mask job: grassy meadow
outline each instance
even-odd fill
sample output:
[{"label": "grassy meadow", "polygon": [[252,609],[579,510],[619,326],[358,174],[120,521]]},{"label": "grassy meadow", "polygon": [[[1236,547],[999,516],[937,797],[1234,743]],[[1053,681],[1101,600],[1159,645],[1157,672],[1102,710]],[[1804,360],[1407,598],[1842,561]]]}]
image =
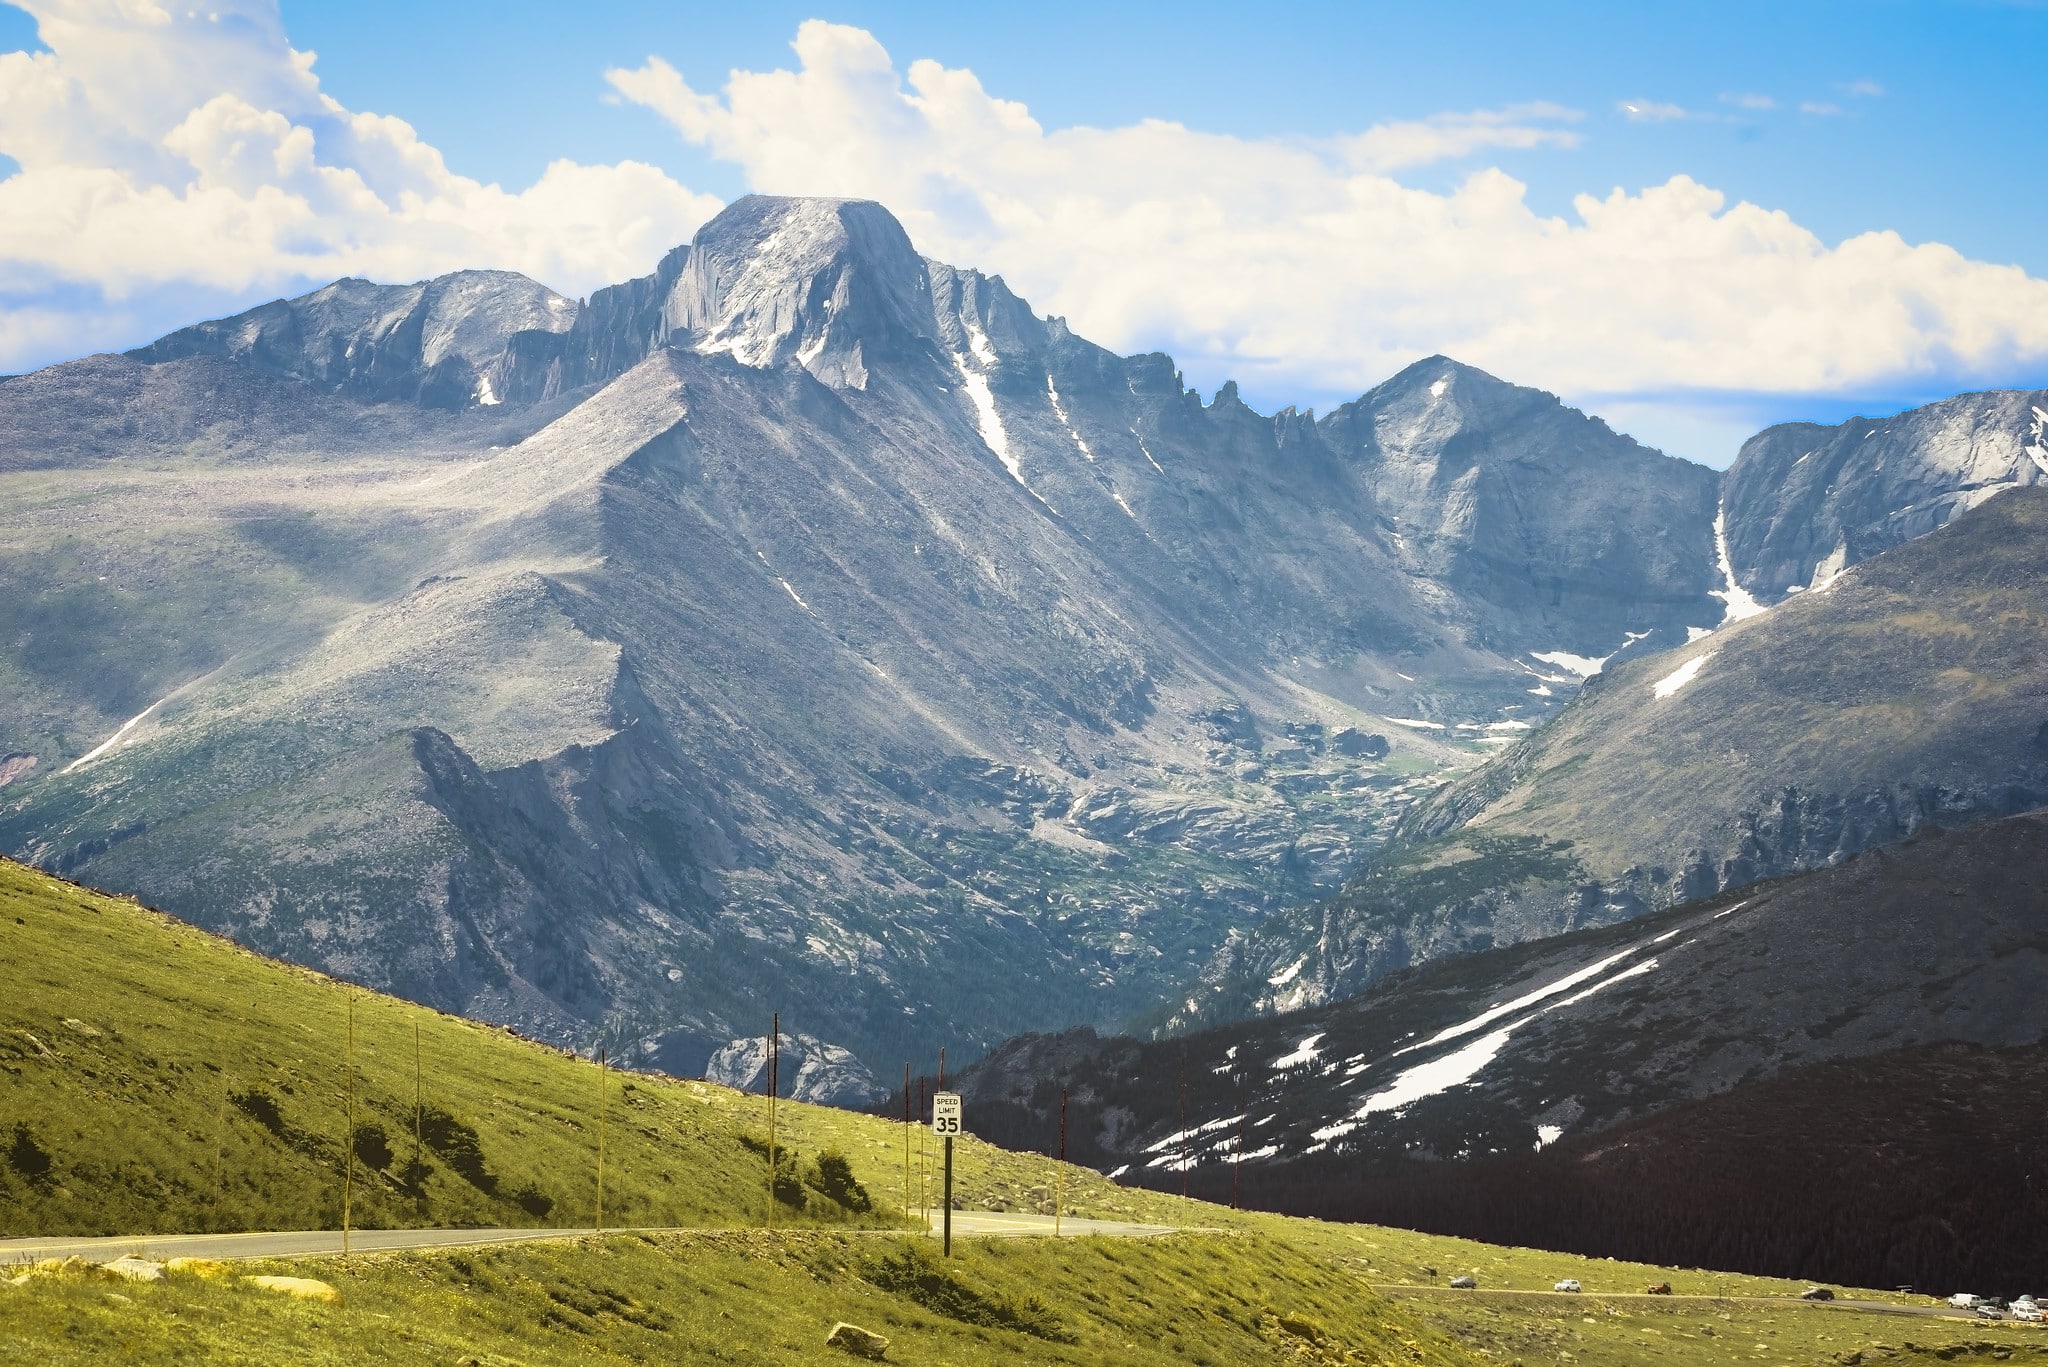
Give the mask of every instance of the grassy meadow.
[{"label": "grassy meadow", "polygon": [[[233,1265],[136,1285],[74,1272],[0,1283],[0,1361],[43,1362],[786,1362],[844,1360],[824,1335],[844,1319],[891,1338],[887,1360],[908,1363],[1826,1363],[1915,1358],[2048,1361],[2033,1328],[1849,1312],[1791,1302],[1802,1286],[1772,1279],[1625,1264],[1413,1233],[1246,1213],[1112,1184],[1098,1174],[965,1138],[956,1150],[957,1207],[1049,1211],[1175,1225],[1183,1232],[1156,1239],[969,1240],[949,1264],[905,1230],[904,1125],[787,1101],[777,1107],[783,1161],[770,1217],[766,1099],[695,1081],[614,1072],[548,1047],[264,959],[135,904],[0,861],[0,1236],[336,1227],[347,1179],[351,1219],[360,1227],[487,1225],[582,1228],[596,1221],[599,1130],[604,1148],[604,1224],[628,1231],[570,1241]],[[316,1277],[336,1288],[338,1304],[290,1300],[242,1280],[259,1272]],[[350,1141],[346,1050],[353,997],[356,1125]],[[912,1142],[910,1206],[921,1207],[929,1168]],[[1584,1297],[1526,1296],[1570,1275],[1586,1285]],[[1666,1303],[1633,1299],[1649,1282],[1669,1280],[1680,1294]],[[1440,1284],[1469,1271],[1483,1290],[1454,1296]]]}]

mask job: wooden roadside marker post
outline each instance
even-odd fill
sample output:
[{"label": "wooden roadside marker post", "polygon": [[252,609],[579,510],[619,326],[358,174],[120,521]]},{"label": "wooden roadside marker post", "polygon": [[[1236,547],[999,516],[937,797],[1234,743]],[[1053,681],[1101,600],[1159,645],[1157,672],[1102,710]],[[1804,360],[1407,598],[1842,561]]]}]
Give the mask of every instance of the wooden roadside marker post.
[{"label": "wooden roadside marker post", "polygon": [[224,1153],[226,1112],[232,1077],[223,1070],[222,1075],[222,1086],[216,1130],[216,1218],[224,1201]]},{"label": "wooden roadside marker post", "polygon": [[911,1065],[907,1061],[904,1066],[904,1159],[903,1168],[904,1190],[904,1211],[907,1226],[913,1220],[913,1211],[911,1191],[911,1132],[912,1128]]},{"label": "wooden roadside marker post", "polygon": [[1241,1166],[1246,1138],[1246,1108],[1241,1075],[1237,1080],[1239,1093],[1240,1109],[1238,1128],[1238,1141],[1233,1152],[1233,1161],[1232,1210],[1241,1209]]},{"label": "wooden roadside marker post", "polygon": [[342,1215],[342,1254],[345,1259],[350,1253],[350,1238],[353,1164],[355,1143],[354,1070],[354,1015],[355,995],[353,985],[346,988],[346,1019],[345,1076],[346,1114],[343,1142],[344,1192]]},{"label": "wooden roadside marker post", "polygon": [[1058,1165],[1056,1169],[1055,1206],[1055,1237],[1060,1237],[1067,1144],[1068,1091],[1064,1086],[1061,1090],[1058,1137]]},{"label": "wooden roadside marker post", "polygon": [[1186,1052],[1184,1042],[1180,1051],[1178,1074],[1179,1112],[1179,1130],[1178,1141],[1182,1191],[1179,1209],[1181,1225],[1184,1229],[1188,1220],[1189,1177],[1190,1162],[1188,1150],[1187,1116]]},{"label": "wooden roadside marker post", "polygon": [[416,1207],[423,1215],[425,1206],[423,1148],[423,1112],[421,1056],[421,1026],[415,1021],[415,1152],[411,1174],[415,1187]]},{"label": "wooden roadside marker post", "polygon": [[776,1192],[778,1157],[776,1138],[776,1109],[779,1086],[778,1070],[779,1056],[779,1011],[772,1014],[771,1032],[765,1069],[768,1097],[768,1196],[766,1228],[772,1229]]},{"label": "wooden roadside marker post", "polygon": [[603,1213],[604,1161],[608,1091],[607,1081],[608,1065],[607,1050],[601,1045],[598,1051],[599,1072],[598,1077],[598,1132],[596,1178],[595,1227],[600,1234],[604,1228]]}]

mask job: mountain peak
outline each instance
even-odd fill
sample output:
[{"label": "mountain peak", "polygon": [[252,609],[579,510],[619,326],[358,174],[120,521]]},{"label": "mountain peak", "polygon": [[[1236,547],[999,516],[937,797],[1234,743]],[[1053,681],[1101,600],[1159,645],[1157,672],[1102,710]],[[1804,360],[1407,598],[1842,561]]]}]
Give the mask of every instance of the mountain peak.
[{"label": "mountain peak", "polygon": [[736,201],[700,229],[664,315],[668,326],[690,332],[693,348],[701,353],[727,353],[745,365],[763,367],[794,358],[830,384],[864,388],[869,360],[929,348],[933,313],[927,267],[896,218],[873,201],[750,195]]}]

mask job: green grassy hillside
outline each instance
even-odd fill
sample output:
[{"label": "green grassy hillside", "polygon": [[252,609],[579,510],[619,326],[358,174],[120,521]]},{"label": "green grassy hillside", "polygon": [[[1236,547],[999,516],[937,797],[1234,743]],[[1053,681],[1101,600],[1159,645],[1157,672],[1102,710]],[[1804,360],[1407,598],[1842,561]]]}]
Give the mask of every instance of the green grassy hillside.
[{"label": "green grassy hillside", "polygon": [[[1155,1240],[970,1241],[943,1265],[927,1240],[894,1231],[903,1203],[903,1126],[871,1117],[784,1102],[779,1134],[799,1156],[766,1232],[765,1100],[686,1080],[611,1073],[604,1116],[606,1223],[701,1227],[539,1244],[251,1264],[144,1285],[62,1274],[0,1284],[0,1361],[258,1363],[800,1362],[846,1360],[822,1341],[835,1320],[850,1320],[891,1338],[888,1361],[910,1363],[1398,1363],[1448,1367],[1572,1352],[1580,1363],[1723,1361],[1722,1344],[1768,1339],[1786,1363],[1898,1337],[1898,1322],[1791,1305],[1792,1282],[1628,1264],[1382,1229],[1255,1215],[1114,1186],[1097,1174],[967,1139],[958,1148],[958,1204],[969,1209],[1038,1208],[1062,1185],[1074,1213],[1180,1223],[1190,1232]],[[0,861],[0,1235],[332,1226],[339,1220],[348,987],[272,962],[148,910]],[[352,1212],[361,1224],[589,1225],[594,1216],[600,1070],[590,1063],[487,1027],[360,991],[355,995],[359,1121],[382,1127],[384,1148],[359,1144]],[[1666,1279],[1687,1295],[1780,1299],[1688,1301],[1657,1311],[1658,1325],[1603,1299]],[[240,1280],[263,1271],[321,1278],[338,1290],[338,1306],[288,1300]],[[1493,1290],[1539,1291],[1568,1275],[1586,1284],[1585,1315],[1491,1298]],[[424,1109],[442,1118],[414,1173],[411,1137],[415,1029]],[[1463,1271],[1480,1277],[1487,1300],[1403,1299]],[[816,1161],[838,1151],[872,1206],[854,1210]],[[1919,1341],[1948,1345],[1987,1330],[1910,1320]],[[1682,1356],[1640,1356],[1651,1330],[1687,1342]]]},{"label": "green grassy hillside", "polygon": [[[342,1219],[348,1005],[354,997],[357,1126],[350,1215],[360,1227],[468,1224],[590,1226],[596,1219],[600,1084],[604,1095],[606,1225],[725,1226],[763,1223],[767,1215],[766,1099],[703,1083],[614,1072],[548,1047],[263,958],[127,900],[93,893],[8,860],[0,867],[0,1169],[0,1236],[337,1227]],[[904,1203],[903,1125],[785,1101],[778,1108],[778,1144],[795,1154],[776,1207],[777,1222],[899,1224]],[[970,1208],[1034,1207],[1052,1196],[1053,1168],[968,1139],[959,1147],[956,1187]],[[1161,1213],[1170,1201],[1116,1188],[1085,1168],[1068,1172],[1069,1209],[1102,1214]],[[871,1206],[833,1199],[817,1159],[843,1153]],[[415,1136],[415,1058],[421,1133]]]}]

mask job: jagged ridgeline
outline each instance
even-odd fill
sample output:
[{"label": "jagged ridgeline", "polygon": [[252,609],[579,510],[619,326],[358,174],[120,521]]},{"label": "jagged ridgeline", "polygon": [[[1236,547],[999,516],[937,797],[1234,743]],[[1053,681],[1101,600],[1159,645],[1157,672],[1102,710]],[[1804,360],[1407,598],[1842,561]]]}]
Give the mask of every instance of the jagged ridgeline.
[{"label": "jagged ridgeline", "polygon": [[[344,1145],[352,1154],[351,1217],[360,1228],[459,1225],[588,1227],[595,1222],[600,1116],[604,1135],[604,1222],[609,1226],[750,1226],[769,1218],[767,1099],[706,1083],[620,1073],[506,1033],[268,960],[130,901],[90,892],[10,861],[0,861],[0,955],[9,967],[0,1005],[0,1231],[8,1235],[337,1228],[342,1220]],[[787,1101],[777,1113],[776,1225],[900,1227],[904,1201],[902,1125]],[[1051,1164],[962,1140],[957,1187],[977,1209],[1053,1183]],[[1129,1211],[1133,1201],[1091,1172],[1069,1173],[1070,1210]],[[348,1023],[354,996],[354,1131],[349,1131]]]},{"label": "jagged ridgeline", "polygon": [[602,1036],[622,1055],[692,1075],[780,1008],[788,1025],[857,1065],[813,1072],[826,1097],[853,1102],[942,1042],[968,1052],[1020,1030],[1172,1014],[1194,975],[1268,916],[1332,894],[1418,798],[1552,715],[1588,674],[1663,648],[1923,531],[1991,493],[2042,477],[2041,396],[1981,395],[1857,431],[1779,428],[1756,439],[1730,478],[1648,449],[1549,396],[1433,356],[1328,414],[1254,412],[1229,385],[1204,402],[1163,355],[1116,356],[1033,311],[997,278],[926,260],[879,204],[746,197],[640,279],[572,301],[518,275],[478,270],[402,287],[350,280],[158,341],[0,382],[0,850],[146,899],[258,949],[579,1048]]}]

